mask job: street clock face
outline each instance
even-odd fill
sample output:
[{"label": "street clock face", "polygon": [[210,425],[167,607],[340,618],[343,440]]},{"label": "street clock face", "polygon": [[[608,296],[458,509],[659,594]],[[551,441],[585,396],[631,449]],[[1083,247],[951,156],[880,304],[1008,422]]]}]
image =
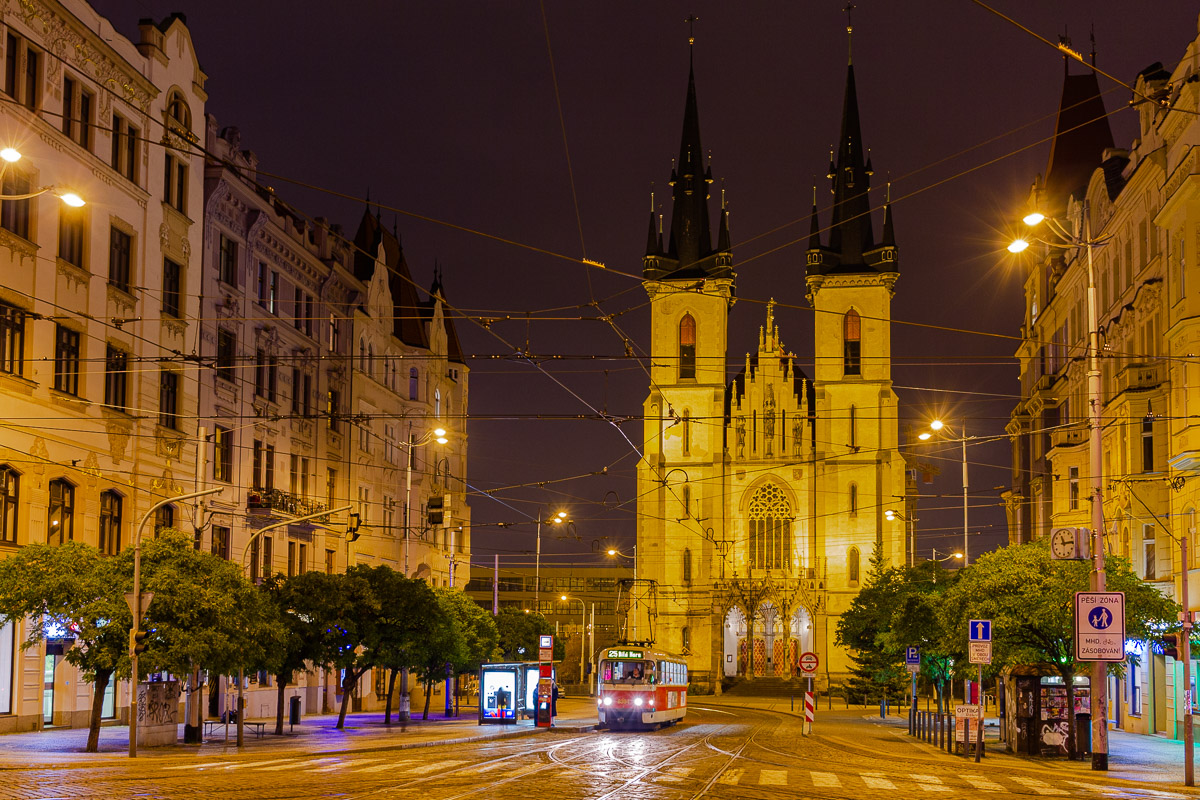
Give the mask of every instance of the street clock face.
[{"label": "street clock face", "polygon": [[1076,553],[1076,547],[1075,530],[1067,528],[1053,530],[1050,546],[1054,557],[1061,559],[1070,559],[1075,557]]}]

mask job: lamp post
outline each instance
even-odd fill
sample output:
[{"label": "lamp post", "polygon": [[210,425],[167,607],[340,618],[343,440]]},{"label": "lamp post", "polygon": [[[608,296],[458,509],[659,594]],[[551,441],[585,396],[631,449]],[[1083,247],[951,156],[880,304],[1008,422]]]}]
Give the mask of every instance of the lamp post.
[{"label": "lamp post", "polygon": [[[931,561],[943,562],[953,558],[961,559],[965,558],[963,553],[959,552],[953,552],[945,554],[942,558],[938,558],[938,551],[935,547],[932,551],[932,556]],[[965,560],[964,565],[965,567]]]},{"label": "lamp post", "polygon": [[566,602],[579,602],[581,607],[581,619],[580,638],[581,636],[579,684],[584,684],[584,654],[586,649],[586,630],[587,626],[586,619],[586,608],[583,600],[579,598],[573,598],[566,595],[561,595],[561,599]]},{"label": "lamp post", "polygon": [[155,504],[145,513],[136,529],[134,540],[133,590],[129,600],[131,613],[133,618],[129,641],[129,654],[131,666],[131,692],[129,738],[129,757],[137,757],[137,728],[138,654],[137,647],[141,621],[143,613],[140,575],[141,571],[141,539],[144,526],[157,510],[166,505],[219,493],[225,487],[217,487],[165,499]]},{"label": "lamp post", "polygon": [[[1099,359],[1099,329],[1093,249],[1107,242],[1110,237],[1092,238],[1089,204],[1086,199],[1079,206],[1079,234],[1073,228],[1036,211],[1024,216],[1023,221],[1030,229],[1044,222],[1056,241],[1036,240],[1049,247],[1078,250],[1084,248],[1086,255],[1087,282],[1086,303],[1088,333],[1087,386],[1089,413],[1089,458],[1092,481],[1092,556],[1091,591],[1103,592],[1106,585],[1104,557],[1102,490],[1102,395]],[[1096,661],[1092,663],[1091,682],[1092,770],[1108,771],[1107,676],[1106,662]],[[1028,241],[1019,237],[1008,246],[1009,252],[1018,253],[1029,247]]]},{"label": "lamp post", "polygon": [[[539,505],[537,523],[535,565],[535,613],[540,613],[540,563],[541,541],[541,528],[543,521],[543,516],[542,509]],[[546,521],[558,525],[566,521],[567,515],[566,511],[558,511],[556,514]]]},{"label": "lamp post", "polygon": [[[968,499],[968,465],[966,451],[966,442],[977,437],[967,437],[964,428],[960,425],[958,438],[949,440],[961,442],[962,463],[963,528],[963,547],[962,556],[964,560],[963,567],[969,563]],[[931,430],[935,432],[945,430],[950,431],[950,427],[940,420],[935,420],[930,423]],[[922,441],[928,441],[933,435],[928,432],[923,432],[917,436]]]},{"label": "lamp post", "polygon": [[909,543],[909,556],[908,560],[910,568],[915,566],[915,519],[907,517],[899,512],[890,509],[884,511],[885,520],[892,521],[899,519],[905,523],[908,535]]},{"label": "lamp post", "polygon": [[[637,555],[636,544],[632,546],[633,572],[634,573],[633,586],[631,590],[631,596],[633,603],[633,636],[635,641],[637,634],[638,612],[638,602],[636,590],[637,582]],[[615,548],[610,548],[607,552],[609,556],[618,556],[626,558],[631,557],[627,554],[623,553]]]}]

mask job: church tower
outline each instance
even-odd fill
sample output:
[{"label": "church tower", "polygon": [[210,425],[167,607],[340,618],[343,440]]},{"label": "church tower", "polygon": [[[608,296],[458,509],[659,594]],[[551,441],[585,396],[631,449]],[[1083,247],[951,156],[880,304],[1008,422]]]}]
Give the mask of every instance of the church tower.
[{"label": "church tower", "polygon": [[[722,480],[724,437],[722,421],[725,390],[728,315],[734,300],[734,275],[726,209],[721,208],[714,248],[709,213],[709,189],[713,179],[702,149],[694,68],[690,65],[679,154],[671,172],[672,204],[670,227],[664,232],[651,209],[642,281],[651,303],[651,339],[650,390],[644,404],[643,458],[638,467],[637,578],[625,637],[630,640],[654,640],[657,647],[680,654],[696,654],[688,661],[693,673],[712,674],[719,666],[709,644],[719,633],[703,588],[711,583],[710,571],[719,568],[719,541],[723,536]],[[672,588],[659,592],[656,606],[648,595],[652,586]]]},{"label": "church tower", "polygon": [[[807,298],[815,310],[814,382],[816,413],[813,523],[817,550],[824,553],[827,562],[828,602],[831,628],[859,590],[876,544],[893,565],[905,563],[903,525],[885,521],[884,511],[903,507],[905,493],[904,462],[898,451],[897,398],[891,385],[890,305],[899,272],[890,203],[884,203],[882,237],[874,239],[869,193],[872,165],[862,141],[853,62],[848,67],[840,136],[829,172],[833,202],[827,245],[822,243],[815,195],[811,233],[807,256]],[[845,653],[831,653],[831,672],[845,671]]]}]

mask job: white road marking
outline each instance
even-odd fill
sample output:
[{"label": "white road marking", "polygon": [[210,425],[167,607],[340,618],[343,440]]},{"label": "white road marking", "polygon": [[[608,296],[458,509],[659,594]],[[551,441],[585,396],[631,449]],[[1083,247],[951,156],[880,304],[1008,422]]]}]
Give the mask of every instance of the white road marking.
[{"label": "white road marking", "polygon": [[[1079,787],[1110,796],[1122,797],[1128,795],[1128,789],[1105,786],[1077,781],[1063,780],[1064,783]],[[1136,791],[1140,795],[1165,798],[1173,800],[1181,800],[1190,796],[1181,794],[1148,789],[1138,787]]]},{"label": "white road marking", "polygon": [[410,762],[404,761],[399,762],[393,762],[358,768],[349,771],[357,773],[375,773],[400,767],[404,764]]},{"label": "white road marking", "polygon": [[299,759],[294,757],[290,758],[281,758],[252,762],[233,763],[223,768],[229,770],[245,768],[258,768],[266,765],[287,762],[294,762]]},{"label": "white road marking", "polygon": [[708,712],[728,715],[732,716],[736,716],[736,713],[718,709],[695,706],[690,707],[696,710]]},{"label": "white road marking", "polygon": [[1040,780],[1033,778],[1010,776],[1011,780],[1028,788],[1040,795],[1067,795],[1067,791],[1053,787]]},{"label": "white road marking", "polygon": [[829,787],[836,788],[841,786],[841,782],[837,775],[833,773],[821,772],[810,772],[814,786],[819,787]]},{"label": "white road marking", "polygon": [[922,790],[928,792],[949,792],[949,787],[945,786],[937,776],[924,774],[910,774],[909,777],[913,779]]},{"label": "white road marking", "polygon": [[421,765],[405,770],[405,774],[414,774],[418,775],[425,774],[439,770],[449,768],[466,762],[462,760],[446,760]]},{"label": "white road marking", "polygon": [[210,768],[228,765],[237,763],[233,761],[218,761],[216,762],[206,762],[190,764],[178,765],[163,767],[164,770],[202,770]]},{"label": "white road marking", "polygon": [[783,786],[787,785],[787,770],[764,769],[760,771],[759,785],[776,785]]},{"label": "white road marking", "polygon": [[312,769],[311,772],[318,773],[330,772],[342,769],[359,766],[373,762],[377,762],[383,759],[377,758],[354,759],[352,760],[341,761]]},{"label": "white road marking", "polygon": [[468,769],[462,771],[462,774],[479,774],[503,767],[510,766],[509,762],[501,760],[490,763],[484,764],[480,766]]},{"label": "white road marking", "polygon": [[742,768],[732,768],[727,770],[718,778],[717,783],[724,785],[737,785],[746,771]]},{"label": "white road marking", "polygon": [[962,774],[959,777],[976,789],[983,791],[1002,791],[1003,787],[997,783],[988,779],[973,775]]},{"label": "white road marking", "polygon": [[287,763],[257,768],[256,771],[280,771],[290,769],[307,770],[313,766],[326,763],[338,759],[331,757],[326,757],[312,760],[303,764]]},{"label": "white road marking", "polygon": [[664,782],[677,782],[681,781],[691,773],[694,768],[690,767],[669,767],[666,774],[658,776],[657,780]]},{"label": "white road marking", "polygon": [[895,784],[884,776],[883,778],[883,773],[864,773],[860,775],[865,784],[870,788],[890,790],[896,790]]}]

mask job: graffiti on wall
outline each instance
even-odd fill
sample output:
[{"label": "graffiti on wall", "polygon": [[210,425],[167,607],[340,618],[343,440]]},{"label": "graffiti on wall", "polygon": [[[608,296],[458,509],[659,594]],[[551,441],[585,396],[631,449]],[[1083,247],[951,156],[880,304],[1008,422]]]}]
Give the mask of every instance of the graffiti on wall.
[{"label": "graffiti on wall", "polygon": [[161,725],[178,725],[178,714],[180,691],[179,681],[158,682],[146,683],[139,685],[137,717],[139,724],[152,726]]}]

